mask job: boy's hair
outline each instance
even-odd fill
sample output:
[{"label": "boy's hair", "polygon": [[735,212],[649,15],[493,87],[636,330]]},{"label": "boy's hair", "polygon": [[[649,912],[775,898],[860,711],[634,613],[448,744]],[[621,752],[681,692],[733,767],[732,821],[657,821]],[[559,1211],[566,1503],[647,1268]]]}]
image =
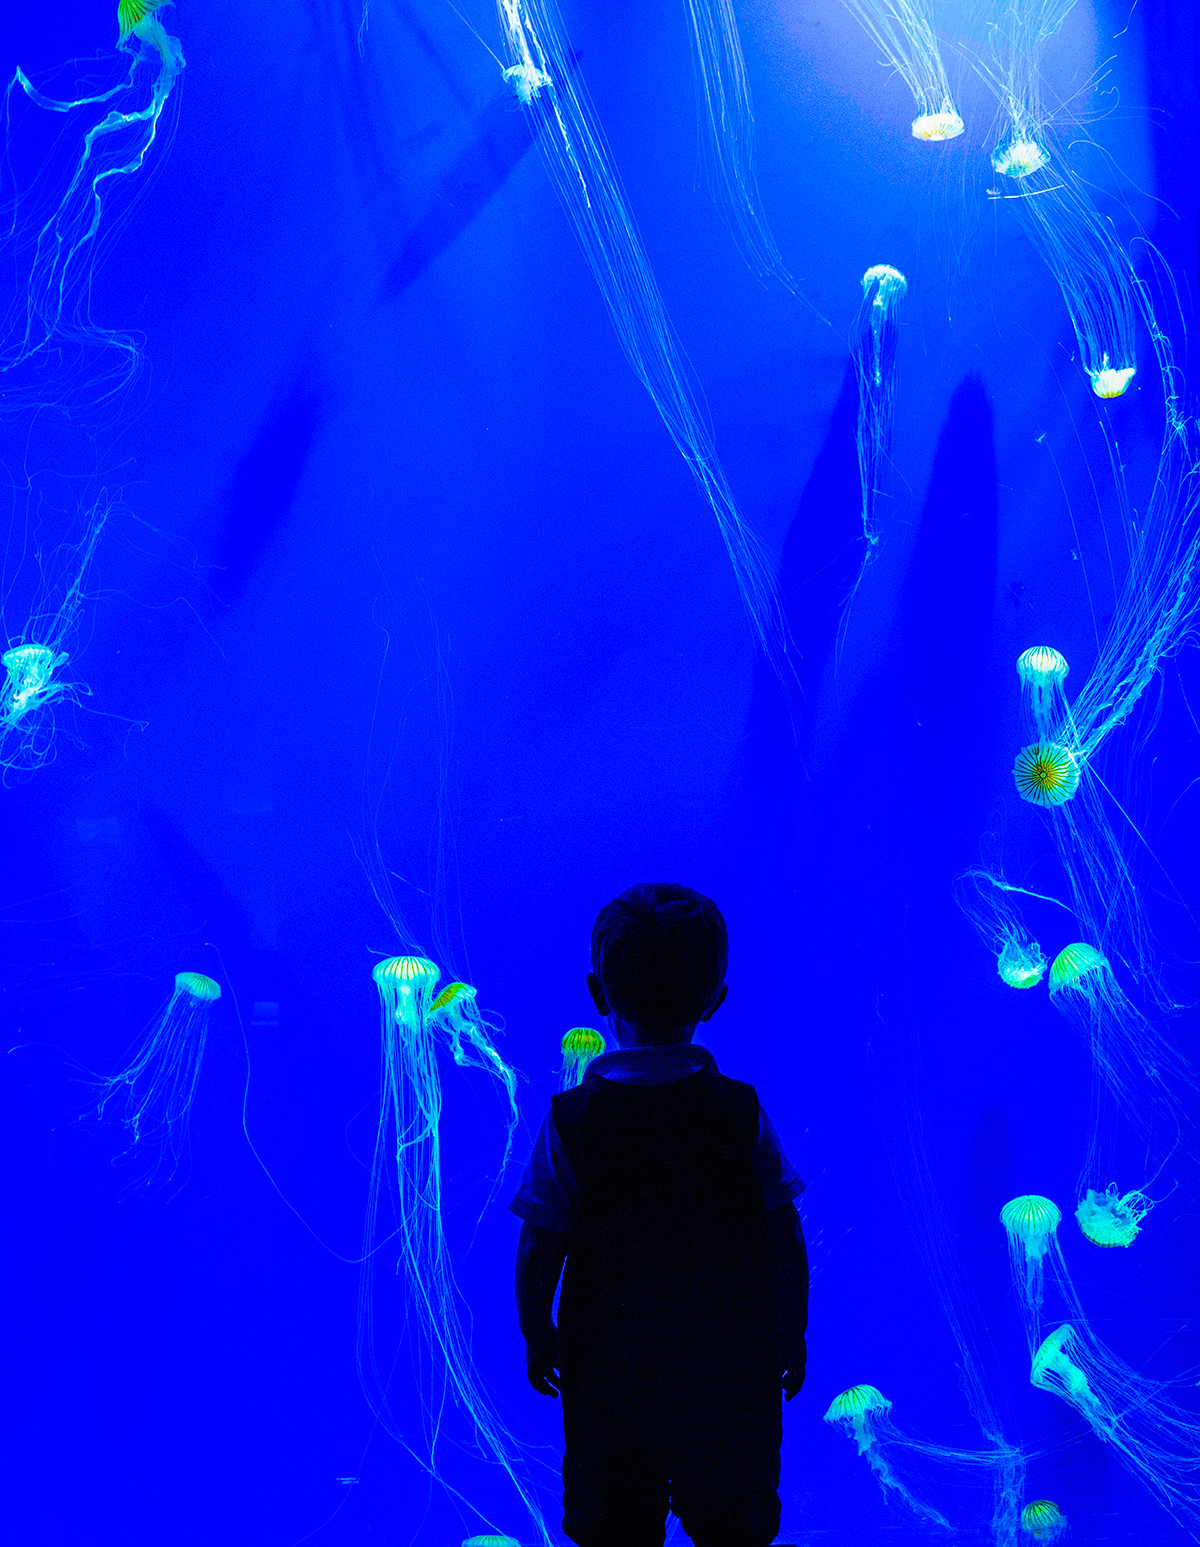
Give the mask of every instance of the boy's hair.
[{"label": "boy's hair", "polygon": [[591,933],[591,963],[614,1013],[654,1039],[667,1043],[678,1040],[676,1034],[695,1025],[710,1007],[723,982],[728,958],[728,938],[724,919],[713,900],[688,887],[666,883],[638,883],[601,909]]}]

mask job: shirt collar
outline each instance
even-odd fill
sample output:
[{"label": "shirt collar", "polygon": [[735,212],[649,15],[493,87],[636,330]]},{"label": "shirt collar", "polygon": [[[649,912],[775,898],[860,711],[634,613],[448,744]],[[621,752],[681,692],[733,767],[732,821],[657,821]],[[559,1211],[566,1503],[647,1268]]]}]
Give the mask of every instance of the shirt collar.
[{"label": "shirt collar", "polygon": [[675,1082],[703,1069],[716,1070],[716,1062],[710,1051],[701,1045],[690,1043],[620,1049],[597,1056],[588,1066],[586,1079],[600,1078],[639,1085],[657,1085]]}]

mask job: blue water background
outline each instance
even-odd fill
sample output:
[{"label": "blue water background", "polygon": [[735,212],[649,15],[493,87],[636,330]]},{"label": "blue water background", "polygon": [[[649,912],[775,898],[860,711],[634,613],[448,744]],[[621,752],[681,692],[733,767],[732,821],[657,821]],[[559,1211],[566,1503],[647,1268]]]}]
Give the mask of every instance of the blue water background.
[{"label": "blue water background", "polygon": [[[1082,683],[1113,600],[1097,417],[1059,293],[1007,210],[986,199],[991,100],[951,50],[969,132],[943,148],[910,140],[910,101],[848,12],[826,0],[749,0],[738,8],[756,103],[763,202],[811,307],[750,277],[699,182],[687,32],[677,3],[575,0],[563,12],[671,314],[704,387],[721,454],[745,514],[775,556],[802,658],[799,746],[756,650],[715,524],[624,357],[540,162],[497,113],[498,65],[453,10],[430,0],[374,5],[362,57],[350,6],[183,4],[168,16],[189,61],[135,207],[95,274],[94,315],[144,334],[145,372],[123,411],[50,437],[120,494],[73,664],[92,692],[48,767],[4,793],[4,1151],[6,1508],[20,1544],[454,1544],[483,1525],[375,1426],[354,1372],[357,1269],[326,1252],[280,1197],[345,1258],[358,1256],[379,1086],[374,960],[401,948],[358,857],[377,842],[413,936],[504,1022],[503,1053],[524,1075],[511,1191],[556,1081],[558,1037],[595,1019],[584,989],[589,927],[600,904],[635,879],[680,879],[716,897],[731,928],[730,999],[703,1035],[725,1072],[754,1083],[807,1187],[802,1209],[813,1265],[809,1384],[785,1414],[783,1542],[923,1541],[822,1413],[835,1391],[864,1380],[888,1393],[903,1424],[947,1446],[978,1446],[931,1257],[958,1273],[991,1337],[977,1349],[1011,1439],[1063,1448],[1032,1466],[1030,1496],[1055,1496],[1082,1542],[1179,1541],[1183,1536],[1062,1403],[1031,1389],[997,1210],[1014,1192],[1043,1191],[1064,1204],[1066,1256],[1099,1334],[1148,1374],[1196,1381],[1197,1226],[1190,1196],[1166,1196],[1129,1253],[1090,1250],[1070,1221],[1091,1077],[1086,1049],[1043,992],[1009,992],[952,899],[952,881],[992,830],[1031,886],[1063,891],[1043,818],[1014,797],[1018,652],[1034,642],[1060,647]],[[1137,9],[1079,0],[1051,66],[1064,86],[1112,60],[1092,134],[1118,167],[1087,151],[1097,201],[1128,237],[1137,219],[1173,271],[1189,319],[1196,285],[1196,24],[1183,0]],[[502,1106],[483,1077],[443,1064],[446,1221],[482,1371],[517,1435],[557,1465],[558,1409],[527,1389],[511,1287],[517,1220],[498,1202],[473,1229],[502,1141]],[[1198,672],[1183,655],[1114,738],[1105,769],[1150,845],[1126,836],[1179,1003],[1195,1000],[1197,841]],[[85,1072],[115,1070],[183,967],[223,982],[195,1102],[187,1181],[169,1196],[129,1195],[119,1133],[88,1120]],[[858,557],[850,335],[864,268],[883,261],[909,276],[881,541],[834,661],[839,608]],[[75,2],[6,28],[3,63],[34,72],[111,45],[112,21]],[[535,1538],[505,1479],[462,1445],[469,1429],[450,1413],[441,1469],[457,1491],[522,1543]],[[1111,414],[1136,488],[1145,489],[1155,450],[1155,382],[1148,367]],[[384,1340],[401,1331],[400,1282],[385,1263],[377,1280]],[[401,1354],[392,1396],[420,1449],[414,1372]],[[985,1497],[935,1499],[984,1542]],[[1050,908],[1030,918],[1048,953],[1073,937]],[[482,3],[463,8],[497,51],[495,18]],[[1168,1034],[1191,1050],[1196,1017],[1185,1007]],[[241,1132],[247,1060],[249,1127],[274,1188]]]}]

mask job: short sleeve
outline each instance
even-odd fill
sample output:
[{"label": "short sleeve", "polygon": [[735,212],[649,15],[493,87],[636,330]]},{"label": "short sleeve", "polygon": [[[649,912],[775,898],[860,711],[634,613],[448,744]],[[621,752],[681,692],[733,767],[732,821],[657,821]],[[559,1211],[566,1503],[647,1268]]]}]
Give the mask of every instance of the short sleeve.
[{"label": "short sleeve", "polygon": [[508,1207],[532,1226],[568,1233],[574,1229],[577,1191],[574,1172],[563,1148],[552,1113],[548,1113],[541,1127],[519,1188]]},{"label": "short sleeve", "polygon": [[760,1106],[759,1115],[759,1134],[753,1157],[753,1171],[759,1186],[764,1207],[769,1210],[786,1205],[804,1191],[805,1184],[784,1154],[775,1131],[766,1114]]}]

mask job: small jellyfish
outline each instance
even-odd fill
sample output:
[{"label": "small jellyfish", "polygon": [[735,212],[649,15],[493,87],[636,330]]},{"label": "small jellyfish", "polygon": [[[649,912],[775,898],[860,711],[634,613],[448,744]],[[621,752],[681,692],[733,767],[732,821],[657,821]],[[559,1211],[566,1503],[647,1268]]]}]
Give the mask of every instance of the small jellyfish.
[{"label": "small jellyfish", "polygon": [[1039,984],[1046,970],[1046,961],[1036,941],[1026,943],[1018,940],[1012,940],[1005,945],[997,960],[997,973],[1009,987],[1021,989],[1034,987]]},{"label": "small jellyfish", "polygon": [[1017,668],[1018,676],[1029,692],[1030,706],[1039,730],[1045,730],[1051,721],[1061,687],[1069,671],[1068,662],[1058,650],[1048,646],[1035,646],[1026,650],[1018,657]]},{"label": "small jellyfish", "polygon": [[1094,394],[1103,399],[1111,399],[1122,396],[1136,372],[1136,365],[1117,368],[1110,365],[1108,354],[1103,354],[1099,368],[1092,369],[1089,374]]},{"label": "small jellyfish", "polygon": [[1058,806],[1071,799],[1078,789],[1080,780],[1079,767],[1071,751],[1060,743],[1046,741],[1032,744],[1023,748],[1015,760],[1013,774],[1018,792],[1022,799],[1044,806]]},{"label": "small jellyfish", "polygon": [[1048,150],[1033,138],[1014,137],[1005,144],[996,148],[992,155],[992,165],[998,173],[1017,178],[1023,178],[1044,168],[1051,159]]},{"label": "small jellyfish", "polygon": [[1140,1232],[1140,1222],[1153,1206],[1153,1200],[1136,1190],[1123,1195],[1118,1194],[1116,1184],[1110,1184],[1105,1193],[1089,1188],[1076,1210],[1076,1217],[1083,1235],[1094,1244],[1103,1247],[1128,1247]]},{"label": "small jellyfish", "polygon": [[607,1043],[601,1033],[589,1027],[576,1027],[568,1031],[562,1038],[561,1047],[563,1058],[560,1077],[562,1090],[568,1090],[581,1084],[588,1068],[593,1059],[605,1052]]},{"label": "small jellyfish", "polygon": [[461,1547],[520,1547],[520,1543],[511,1536],[499,1534],[483,1534],[464,1539]]},{"label": "small jellyfish", "polygon": [[1096,949],[1084,942],[1075,942],[1063,948],[1054,959],[1049,973],[1049,990],[1051,995],[1078,987],[1087,974],[1105,969],[1109,965],[1106,958]]},{"label": "small jellyfish", "polygon": [[503,79],[512,86],[517,100],[523,106],[530,105],[550,83],[550,76],[531,62],[522,62],[506,68],[503,72]]},{"label": "small jellyfish", "polygon": [[836,1395],[824,1416],[824,1421],[831,1423],[842,1423],[851,1433],[857,1444],[859,1455],[866,1454],[875,1440],[869,1415],[873,1412],[887,1413],[893,1404],[873,1386],[861,1383]]},{"label": "small jellyfish", "polygon": [[0,728],[13,729],[30,712],[41,705],[69,691],[68,687],[54,678],[54,672],[68,661],[66,652],[57,653],[47,646],[32,643],[13,647],[0,656],[7,675],[0,704]]},{"label": "small jellyfish", "polygon": [[1020,1519],[1021,1530],[1037,1541],[1055,1541],[1065,1533],[1067,1525],[1066,1519],[1055,1502],[1047,1499],[1038,1499],[1030,1502],[1022,1509]]},{"label": "small jellyfish", "polygon": [[173,995],[151,1024],[137,1053],[125,1069],[101,1082],[102,1092],[97,1110],[102,1118],[108,1102],[121,1090],[125,1096],[123,1122],[132,1137],[131,1151],[143,1153],[150,1147],[146,1185],[150,1185],[168,1164],[167,1181],[175,1174],[186,1146],[191,1107],[198,1081],[212,1007],[221,997],[221,987],[211,978],[195,971],[177,973]]},{"label": "small jellyfish", "polygon": [[468,1061],[462,1046],[463,1034],[469,1035],[478,1018],[479,1013],[476,1007],[476,990],[468,984],[455,981],[443,988],[432,1001],[429,1007],[429,1014],[431,1021],[436,1018],[447,1030],[451,1039],[451,1051],[456,1063],[463,1065]]}]

